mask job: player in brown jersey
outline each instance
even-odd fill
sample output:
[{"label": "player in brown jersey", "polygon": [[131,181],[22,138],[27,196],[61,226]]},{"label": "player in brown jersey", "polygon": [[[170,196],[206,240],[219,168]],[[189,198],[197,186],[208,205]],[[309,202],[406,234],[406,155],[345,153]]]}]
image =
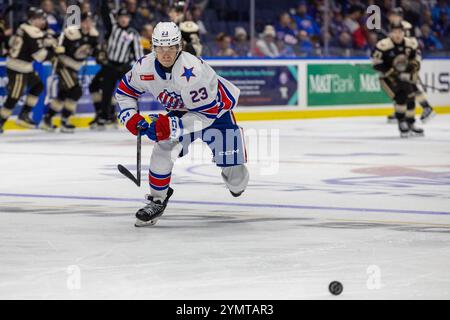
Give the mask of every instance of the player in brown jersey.
[{"label": "player in brown jersey", "polygon": [[65,49],[65,53],[57,56],[58,61],[56,71],[59,78],[58,87],[58,93],[56,98],[52,100],[40,126],[43,130],[53,131],[57,128],[52,122],[53,117],[61,111],[61,132],[73,132],[75,128],[68,120],[75,112],[78,99],[82,96],[82,88],[78,79],[78,73],[86,59],[90,56],[95,55],[98,48],[98,31],[94,28],[91,13],[82,13],[80,28],[76,27],[67,27],[64,31],[64,39],[62,44]]},{"label": "player in brown jersey", "polygon": [[[419,78],[418,78],[414,85],[416,101],[420,104],[423,109],[421,116],[421,120],[424,124],[436,115],[436,114],[431,106],[427,100]],[[396,24],[401,23],[405,33],[405,37],[416,37],[416,33],[413,26],[408,21],[404,20],[403,16],[404,16],[402,7],[396,7],[389,12],[388,19],[391,24]],[[396,122],[395,114],[393,114],[388,116],[388,122]]]},{"label": "player in brown jersey", "polygon": [[395,116],[398,122],[401,137],[407,137],[411,135],[423,135],[423,129],[419,128],[415,125],[415,90],[414,85],[417,80],[421,61],[421,55],[417,41],[413,38],[409,38],[405,37],[403,27],[401,23],[391,25],[390,32],[388,37],[378,42],[372,53],[372,60],[374,69],[380,73],[380,81],[382,86],[390,98],[394,101],[395,111]]},{"label": "player in brown jersey", "polygon": [[33,7],[28,10],[28,19],[26,23],[21,24],[14,35],[10,40],[10,49],[8,55],[6,64],[8,80],[8,95],[4,105],[0,110],[0,133],[3,133],[3,127],[23,93],[27,86],[28,90],[24,105],[17,119],[17,124],[29,128],[35,128],[36,124],[30,117],[31,112],[38,101],[39,96],[43,90],[44,86],[38,75],[34,70],[32,65],[33,61],[42,62],[63,51],[63,48],[56,46],[56,43],[47,37],[43,30],[46,24],[45,15],[44,11]]}]

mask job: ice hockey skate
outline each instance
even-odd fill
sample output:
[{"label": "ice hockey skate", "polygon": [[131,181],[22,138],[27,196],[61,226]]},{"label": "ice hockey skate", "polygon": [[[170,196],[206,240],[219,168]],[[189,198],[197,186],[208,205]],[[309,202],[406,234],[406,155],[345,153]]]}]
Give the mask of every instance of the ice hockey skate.
[{"label": "ice hockey skate", "polygon": [[401,121],[399,121],[398,125],[400,133],[400,137],[403,138],[408,138],[410,135],[410,128],[407,122],[403,120]]},{"label": "ice hockey skate", "polygon": [[424,136],[424,132],[423,128],[418,127],[415,123],[411,123],[410,125],[409,123],[409,135],[413,137],[420,137]]},{"label": "ice hockey skate", "polygon": [[388,115],[387,118],[387,123],[397,123],[397,119],[396,118],[395,113]]},{"label": "ice hockey skate", "polygon": [[4,120],[0,118],[0,134],[4,133],[4,129],[3,129],[5,122]]},{"label": "ice hockey skate", "polygon": [[52,123],[52,119],[51,117],[46,115],[46,116],[43,117],[42,121],[39,125],[39,128],[45,131],[49,132],[53,132],[58,128]]},{"label": "ice hockey skate", "polygon": [[425,108],[422,113],[420,118],[422,122],[424,124],[428,122],[433,118],[436,116],[436,112],[432,109],[434,108]]},{"label": "ice hockey skate", "polygon": [[146,195],[146,200],[149,202],[146,206],[138,210],[136,214],[137,219],[135,223],[135,227],[140,227],[151,226],[155,225],[158,220],[163,214],[169,200],[173,193],[173,189],[169,187],[165,200],[161,203],[160,201],[154,201],[152,195]]},{"label": "ice hockey skate", "polygon": [[61,122],[61,126],[60,131],[63,133],[74,133],[75,131],[75,126],[70,123],[69,122],[67,119],[63,119]]},{"label": "ice hockey skate", "polygon": [[33,121],[30,117],[29,113],[21,113],[18,117],[16,121],[16,124],[20,126],[25,128],[32,129],[36,128],[37,123]]}]

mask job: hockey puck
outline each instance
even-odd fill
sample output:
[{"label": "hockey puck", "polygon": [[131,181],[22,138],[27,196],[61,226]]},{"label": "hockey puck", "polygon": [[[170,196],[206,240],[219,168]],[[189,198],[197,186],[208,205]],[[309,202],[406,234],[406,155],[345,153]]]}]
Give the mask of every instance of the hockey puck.
[{"label": "hockey puck", "polygon": [[343,289],[343,285],[338,281],[332,281],[329,285],[329,291],[334,295],[340,295],[342,293]]}]

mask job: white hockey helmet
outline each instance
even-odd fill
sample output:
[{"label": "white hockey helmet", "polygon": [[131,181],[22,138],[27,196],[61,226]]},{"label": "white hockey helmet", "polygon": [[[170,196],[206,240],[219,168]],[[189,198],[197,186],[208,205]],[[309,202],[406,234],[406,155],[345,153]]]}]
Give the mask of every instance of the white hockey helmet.
[{"label": "white hockey helmet", "polygon": [[175,23],[171,22],[159,22],[154,29],[152,36],[152,44],[154,47],[161,46],[168,46],[181,45],[181,32],[179,28]]}]

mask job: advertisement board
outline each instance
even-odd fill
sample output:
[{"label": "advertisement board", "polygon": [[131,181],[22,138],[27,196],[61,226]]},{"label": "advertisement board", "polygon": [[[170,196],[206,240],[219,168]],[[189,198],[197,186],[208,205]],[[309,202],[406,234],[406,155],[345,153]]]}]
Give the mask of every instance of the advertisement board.
[{"label": "advertisement board", "polygon": [[369,104],[389,103],[389,99],[380,85],[377,73],[373,71],[370,64],[363,63],[353,64],[346,64],[308,64],[307,69],[307,96],[308,106],[329,106],[336,105]]},{"label": "advertisement board", "polygon": [[[374,72],[368,59],[212,59],[208,61],[219,74],[232,82],[240,88],[241,92],[236,113],[247,120],[257,119],[296,118],[334,116],[380,115],[392,107],[392,103],[382,89],[378,80],[378,74]],[[424,84],[423,89],[430,104],[442,113],[450,111],[450,59],[425,59],[422,63],[420,78]],[[88,87],[100,66],[90,59],[80,71],[79,76],[83,89],[83,95],[78,102],[77,112],[78,118],[91,117],[94,109]],[[35,68],[45,85],[51,92],[51,97],[56,96],[58,79],[50,82],[51,64],[36,64]],[[152,95],[145,94],[138,100],[141,111],[162,110],[162,106]],[[0,58],[0,107],[4,104],[7,93],[6,87],[8,82],[6,74],[5,59]],[[46,107],[43,103],[45,95],[44,91],[33,113],[34,120],[39,122]],[[12,114],[17,114],[24,99],[22,97]]]},{"label": "advertisement board", "polygon": [[294,106],[298,104],[298,89],[297,79],[298,73],[296,65],[260,66],[245,66],[239,65],[237,66],[216,66],[214,68],[219,75],[227,79],[240,88],[239,106]]}]

